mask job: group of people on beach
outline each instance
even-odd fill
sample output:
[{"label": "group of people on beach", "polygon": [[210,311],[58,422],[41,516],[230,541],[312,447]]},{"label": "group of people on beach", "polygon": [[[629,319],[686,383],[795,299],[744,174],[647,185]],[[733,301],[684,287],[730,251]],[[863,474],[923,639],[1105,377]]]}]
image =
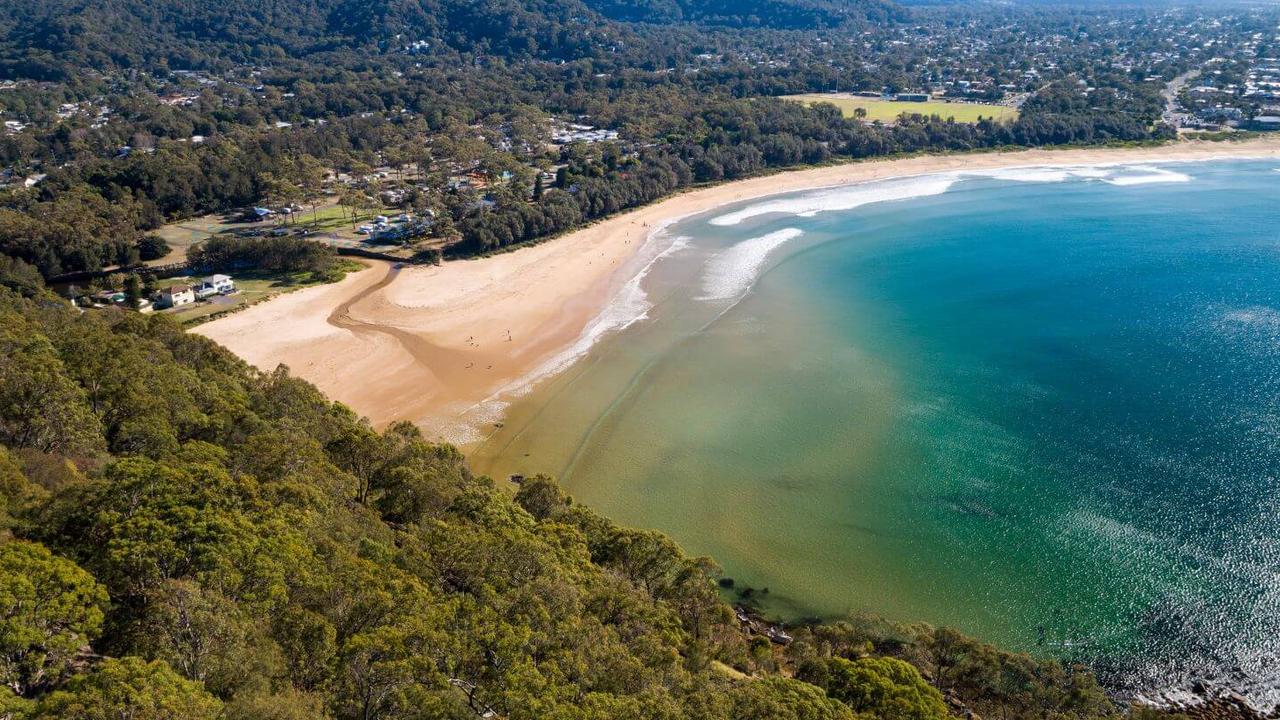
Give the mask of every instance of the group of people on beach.
[{"label": "group of people on beach", "polygon": [[[468,336],[466,343],[469,346],[477,348],[481,346],[474,336]],[[506,342],[513,342],[513,336],[511,330],[507,328],[506,333],[507,335]],[[465,366],[465,369],[471,369],[475,364],[474,360]],[[490,371],[494,366],[490,364],[485,368]]]}]

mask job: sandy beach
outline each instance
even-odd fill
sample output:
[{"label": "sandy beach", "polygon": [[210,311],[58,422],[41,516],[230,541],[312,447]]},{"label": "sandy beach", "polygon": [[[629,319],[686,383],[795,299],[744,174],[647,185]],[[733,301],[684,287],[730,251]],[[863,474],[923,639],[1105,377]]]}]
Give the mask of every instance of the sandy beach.
[{"label": "sandy beach", "polygon": [[264,371],[283,365],[380,426],[403,418],[417,423],[427,436],[465,444],[481,439],[485,425],[501,421],[502,398],[578,342],[591,322],[644,263],[640,253],[650,235],[672,221],[723,205],[780,193],[913,175],[1043,165],[1084,165],[1209,159],[1223,157],[1280,157],[1280,137],[1237,143],[1184,142],[1162,147],[1122,149],[1039,150],[870,161],[788,172],[693,190],[618,216],[544,243],[485,258],[395,270],[386,263],[366,261],[369,267],[337,283],[294,292],[195,328]]}]

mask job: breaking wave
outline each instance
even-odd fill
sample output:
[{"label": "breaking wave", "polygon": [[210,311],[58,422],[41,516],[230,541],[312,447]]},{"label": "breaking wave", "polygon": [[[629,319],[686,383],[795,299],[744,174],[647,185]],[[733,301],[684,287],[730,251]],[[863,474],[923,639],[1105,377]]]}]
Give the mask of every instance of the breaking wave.
[{"label": "breaking wave", "polygon": [[647,242],[649,246],[642,250],[641,260],[645,264],[625,282],[602,310],[583,330],[573,344],[548,359],[514,386],[506,388],[498,394],[503,395],[525,392],[537,381],[566,369],[589,351],[605,335],[623,330],[649,317],[648,313],[653,305],[642,285],[644,280],[658,262],[691,246],[691,238],[684,236],[675,237],[663,248],[660,244],[666,240],[660,229],[652,234]]},{"label": "breaking wave", "polygon": [[1130,169],[1141,173],[1122,175],[1105,178],[1104,182],[1119,186],[1129,186],[1159,183],[1174,183],[1189,182],[1192,178],[1188,175],[1179,172],[1147,166],[1137,166]]},{"label": "breaking wave", "polygon": [[1132,186],[1160,183],[1179,183],[1192,181],[1192,177],[1184,173],[1151,165],[1082,165],[1078,166],[1027,166],[926,175],[888,180],[879,180],[762,201],[712,218],[708,224],[719,226],[733,226],[762,215],[777,214],[811,217],[824,212],[851,210],[868,204],[926,197],[944,193],[960,180],[975,177],[1017,182],[1044,183],[1059,183],[1072,180],[1099,181],[1118,186]]},{"label": "breaking wave", "polygon": [[477,443],[485,437],[482,429],[500,421],[515,398],[527,393],[540,381],[564,371],[584,356],[606,335],[621,331],[647,318],[653,304],[642,286],[645,279],[658,262],[691,247],[691,238],[686,236],[668,237],[663,231],[681,218],[673,218],[655,228],[649,235],[637,258],[642,265],[620,287],[603,309],[586,325],[573,343],[545,360],[532,371],[500,389],[487,398],[458,412],[454,422],[440,430],[442,439],[457,444]]},{"label": "breaking wave", "polygon": [[1073,179],[1101,179],[1107,177],[1109,172],[1106,168],[1090,167],[1074,167],[1033,166],[1029,167],[1017,167],[967,172],[965,176],[981,177],[1013,182],[1058,183]]},{"label": "breaking wave", "polygon": [[743,296],[755,281],[770,253],[787,242],[803,235],[803,231],[795,228],[787,228],[740,242],[712,257],[703,276],[701,300],[735,300]]},{"label": "breaking wave", "polygon": [[958,179],[955,175],[931,175],[902,179],[864,183],[804,194],[799,196],[786,197],[749,205],[744,208],[712,218],[708,223],[719,226],[731,226],[761,215],[774,214],[786,214],[804,217],[811,217],[823,212],[851,210],[868,204],[917,198],[941,194],[947,191]]},{"label": "breaking wave", "polygon": [[1073,180],[1096,180],[1117,186],[1131,186],[1158,183],[1188,182],[1193,178],[1183,173],[1147,165],[1102,165],[1098,166],[1030,166],[966,172],[965,177],[981,177],[1014,182],[1057,183]]}]

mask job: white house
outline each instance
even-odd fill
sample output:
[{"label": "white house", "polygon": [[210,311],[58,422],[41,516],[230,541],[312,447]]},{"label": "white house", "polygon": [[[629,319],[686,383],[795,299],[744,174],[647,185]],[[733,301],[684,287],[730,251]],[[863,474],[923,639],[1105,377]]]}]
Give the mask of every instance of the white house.
[{"label": "white house", "polygon": [[161,307],[177,307],[195,302],[196,298],[195,294],[190,286],[184,285],[175,285],[161,290],[157,305]]},{"label": "white house", "polygon": [[235,292],[235,284],[230,276],[219,274],[215,274],[202,279],[200,283],[195,287],[194,292],[196,297],[201,299],[218,294],[229,294]]}]

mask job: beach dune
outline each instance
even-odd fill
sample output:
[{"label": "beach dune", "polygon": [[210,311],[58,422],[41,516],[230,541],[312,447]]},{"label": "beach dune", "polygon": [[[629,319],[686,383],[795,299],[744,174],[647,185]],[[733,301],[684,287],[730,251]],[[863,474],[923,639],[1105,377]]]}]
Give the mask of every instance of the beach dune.
[{"label": "beach dune", "polygon": [[384,262],[364,261],[369,267],[335,284],[299,290],[195,328],[266,372],[282,365],[381,426],[402,418],[418,424],[428,436],[467,445],[481,440],[500,419],[501,397],[577,340],[601,309],[640,268],[636,255],[654,231],[673,220],[728,204],[786,192],[921,174],[1046,165],[1079,165],[1208,159],[1220,157],[1280,157],[1280,137],[1240,143],[1183,142],[1168,146],[1128,149],[1038,150],[869,161],[782,173],[693,190],[601,222],[556,239],[486,258],[396,269]]}]

